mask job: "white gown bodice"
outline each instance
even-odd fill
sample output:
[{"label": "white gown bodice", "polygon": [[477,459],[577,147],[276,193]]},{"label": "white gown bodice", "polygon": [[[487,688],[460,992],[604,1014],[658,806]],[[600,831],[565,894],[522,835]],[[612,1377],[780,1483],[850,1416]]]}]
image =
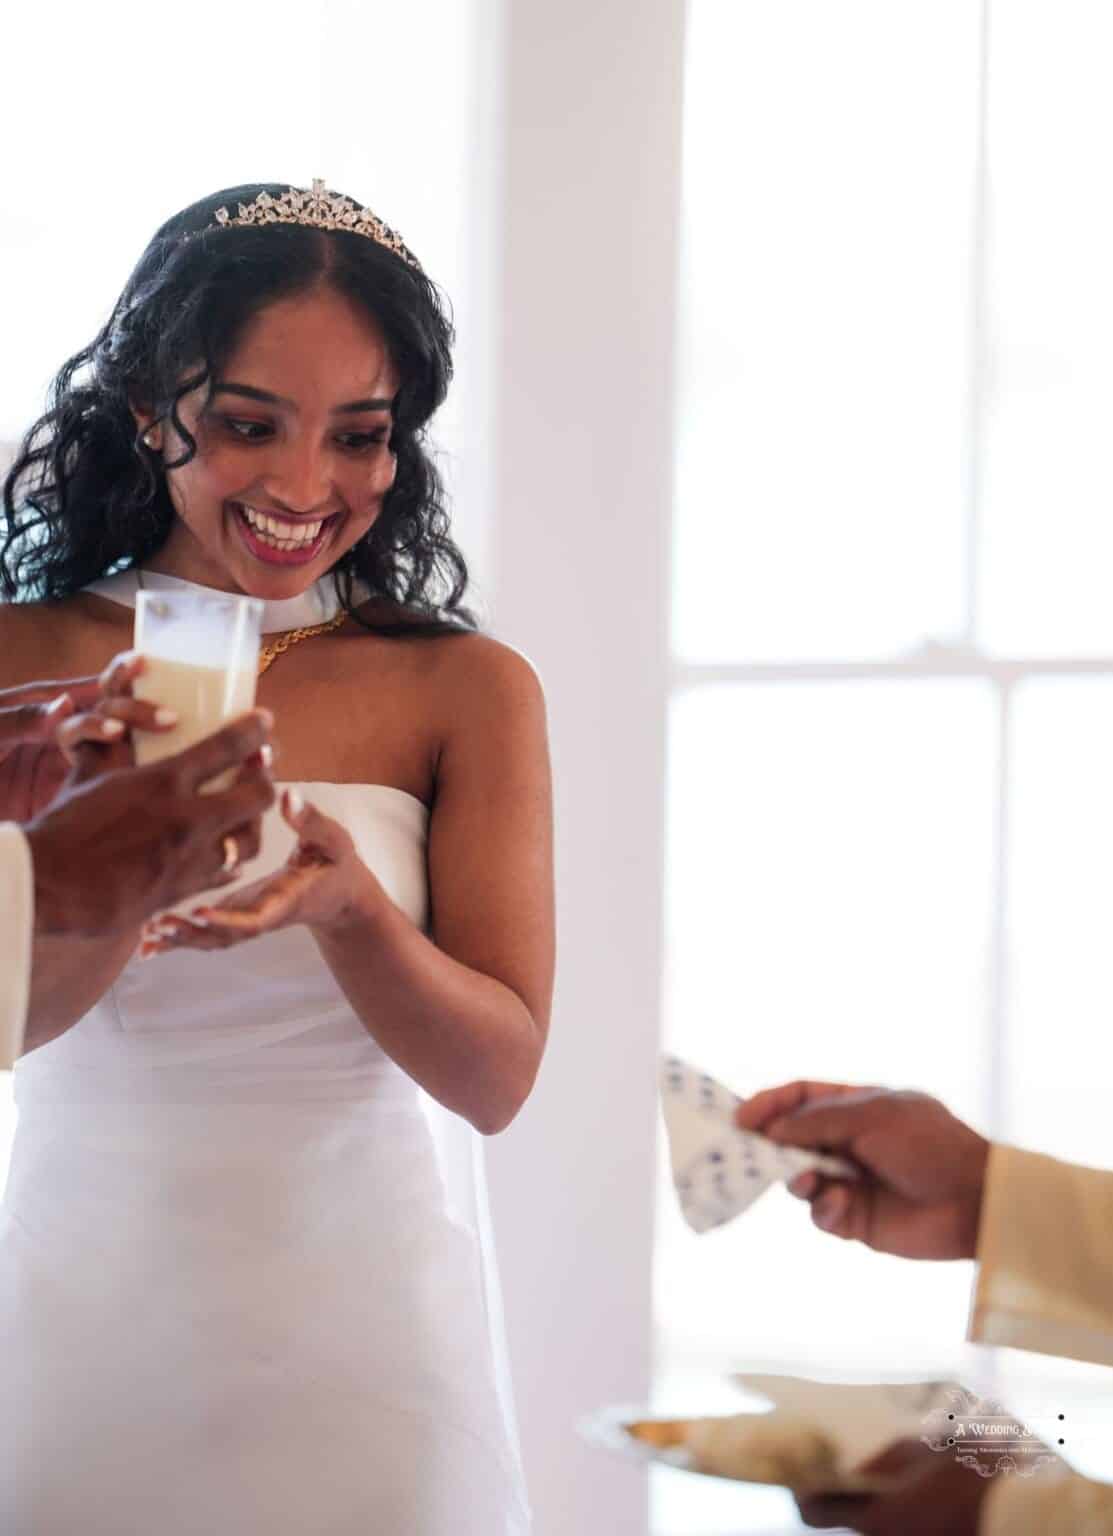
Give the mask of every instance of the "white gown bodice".
[{"label": "white gown bodice", "polygon": [[[374,1097],[390,1081],[413,1096],[417,1089],[388,1059],[354,1014],[305,927],[293,927],[217,953],[177,950],[147,961],[132,959],[111,990],[74,1029],[24,1059],[16,1073],[17,1104],[55,1093],[71,1101],[190,1099],[211,1103],[214,1098],[268,1100]],[[425,852],[429,810],[409,794],[388,786],[319,784],[298,786],[324,813],[342,822],[390,898],[422,929],[428,924]],[[276,811],[264,817],[261,855],[244,869],[233,890],[280,868],[294,847],[294,834]],[[177,907],[184,914],[207,898],[198,896]]]},{"label": "white gown bodice", "polygon": [[[293,928],[220,952],[181,951],[128,965],[105,997],[71,1030],[21,1059],[14,1076],[19,1119],[0,1225],[0,1415],[8,1440],[0,1468],[0,1529],[56,1536],[199,1536],[221,1530],[243,1536],[521,1536],[530,1528],[515,1439],[474,1132],[431,1102],[383,1052],[350,1007],[305,928]],[[391,898],[422,928],[427,919],[426,807],[404,792],[384,786],[305,784],[303,794],[346,827]],[[275,811],[265,819],[262,854],[243,874],[246,882],[281,866],[294,837]]]}]

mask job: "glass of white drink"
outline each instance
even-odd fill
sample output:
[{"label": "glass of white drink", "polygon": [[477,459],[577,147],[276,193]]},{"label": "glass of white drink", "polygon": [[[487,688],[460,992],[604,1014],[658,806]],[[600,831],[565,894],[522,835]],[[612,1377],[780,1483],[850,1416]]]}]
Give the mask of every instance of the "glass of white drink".
[{"label": "glass of white drink", "polygon": [[[252,709],[255,701],[263,601],[238,595],[184,588],[143,590],[137,594],[134,647],[145,657],[146,667],[133,686],[133,695],[177,712],[179,724],[167,732],[137,732],[134,738],[136,758],[140,764],[173,755],[218,730],[228,719]],[[203,786],[211,792],[224,787],[227,774]]]}]

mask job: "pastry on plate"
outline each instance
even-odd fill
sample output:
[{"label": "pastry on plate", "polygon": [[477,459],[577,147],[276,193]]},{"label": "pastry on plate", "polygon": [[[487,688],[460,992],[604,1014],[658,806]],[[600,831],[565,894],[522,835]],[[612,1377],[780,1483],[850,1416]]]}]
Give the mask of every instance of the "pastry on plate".
[{"label": "pastry on plate", "polygon": [[682,1447],[686,1445],[686,1436],[690,1421],[686,1420],[641,1420],[627,1423],[624,1428],[633,1438],[658,1450]]},{"label": "pastry on plate", "polygon": [[719,1476],[747,1481],[779,1484],[800,1490],[839,1490],[850,1481],[840,1469],[837,1449],[831,1439],[809,1420],[775,1412],[676,1420],[644,1420],[627,1423],[626,1430],[634,1439],[657,1450],[683,1449],[696,1470]]}]

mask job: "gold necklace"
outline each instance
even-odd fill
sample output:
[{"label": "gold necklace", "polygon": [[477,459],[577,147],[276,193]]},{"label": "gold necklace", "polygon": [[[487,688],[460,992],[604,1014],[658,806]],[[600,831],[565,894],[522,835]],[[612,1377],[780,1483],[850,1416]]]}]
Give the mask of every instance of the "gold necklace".
[{"label": "gold necklace", "polygon": [[[281,654],[302,641],[338,629],[344,622],[348,615],[342,611],[331,620],[315,625],[298,628],[280,634],[268,644],[262,645],[260,649],[257,675],[261,677]],[[137,585],[145,591],[141,569],[136,566]]]},{"label": "gold necklace", "polygon": [[320,624],[300,628],[281,634],[260,649],[258,675],[262,676],[278,657],[294,645],[306,639],[338,629],[345,621],[347,614],[342,612],[330,620]]}]

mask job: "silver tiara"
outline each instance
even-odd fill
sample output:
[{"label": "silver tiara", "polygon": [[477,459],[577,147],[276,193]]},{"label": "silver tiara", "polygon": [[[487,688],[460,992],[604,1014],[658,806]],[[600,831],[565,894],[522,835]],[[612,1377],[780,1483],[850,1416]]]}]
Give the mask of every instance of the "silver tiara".
[{"label": "silver tiara", "polygon": [[215,224],[209,228],[257,226],[279,223],[300,225],[313,228],[352,232],[369,238],[392,252],[413,268],[420,271],[420,263],[398,235],[372,212],[340,194],[329,193],[323,180],[315,178],[309,191],[291,187],[276,199],[264,190],[250,205],[239,204],[234,218],[223,206],[215,212]]}]

